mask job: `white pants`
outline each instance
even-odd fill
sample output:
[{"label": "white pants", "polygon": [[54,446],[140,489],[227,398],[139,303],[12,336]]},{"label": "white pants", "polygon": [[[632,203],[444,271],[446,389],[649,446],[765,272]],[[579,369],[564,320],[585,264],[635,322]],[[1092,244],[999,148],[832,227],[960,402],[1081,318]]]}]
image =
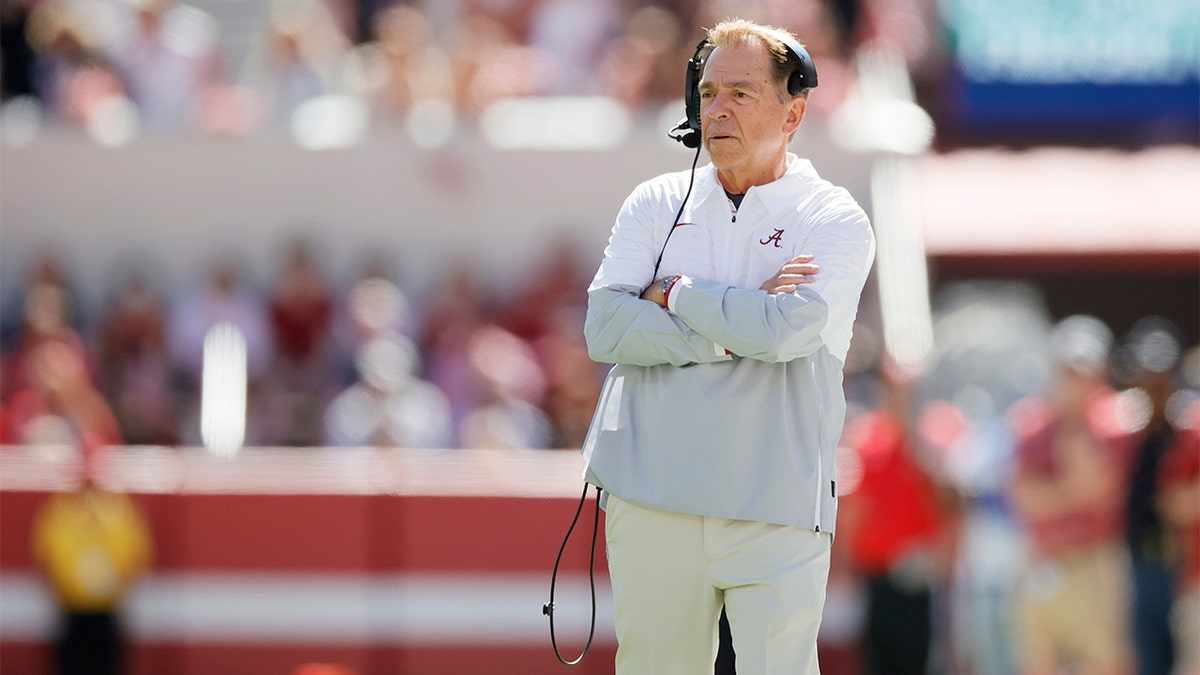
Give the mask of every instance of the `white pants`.
[{"label": "white pants", "polygon": [[816,646],[830,564],[831,536],[796,527],[656,511],[636,506],[608,494],[606,512],[606,534],[609,568],[613,587],[616,631],[619,644],[616,660],[617,675],[711,675],[718,645],[717,622],[723,604],[729,618],[739,675],[815,675],[819,673]]}]

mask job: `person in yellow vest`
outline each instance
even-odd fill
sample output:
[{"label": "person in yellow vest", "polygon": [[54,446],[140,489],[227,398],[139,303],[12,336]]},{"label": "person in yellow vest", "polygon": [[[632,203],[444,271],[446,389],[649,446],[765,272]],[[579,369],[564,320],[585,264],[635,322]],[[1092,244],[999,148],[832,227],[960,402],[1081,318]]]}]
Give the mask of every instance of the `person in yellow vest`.
[{"label": "person in yellow vest", "polygon": [[112,675],[121,672],[121,634],[118,618],[118,610],[132,582],[149,567],[153,554],[151,537],[143,516],[128,495],[106,491],[94,482],[95,452],[85,452],[82,481],[74,490],[53,495],[39,508],[33,528],[33,555],[54,591],[62,613],[63,621],[56,645],[57,671],[63,675]]}]

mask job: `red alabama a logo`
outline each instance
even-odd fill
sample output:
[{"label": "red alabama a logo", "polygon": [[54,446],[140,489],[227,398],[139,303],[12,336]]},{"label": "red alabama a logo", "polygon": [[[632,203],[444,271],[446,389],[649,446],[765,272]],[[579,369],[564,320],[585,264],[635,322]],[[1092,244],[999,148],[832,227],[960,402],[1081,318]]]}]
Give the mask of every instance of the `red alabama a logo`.
[{"label": "red alabama a logo", "polygon": [[784,230],[778,228],[774,228],[774,233],[771,235],[760,240],[760,244],[765,245],[769,244],[773,242],[775,248],[781,248],[781,240]]}]

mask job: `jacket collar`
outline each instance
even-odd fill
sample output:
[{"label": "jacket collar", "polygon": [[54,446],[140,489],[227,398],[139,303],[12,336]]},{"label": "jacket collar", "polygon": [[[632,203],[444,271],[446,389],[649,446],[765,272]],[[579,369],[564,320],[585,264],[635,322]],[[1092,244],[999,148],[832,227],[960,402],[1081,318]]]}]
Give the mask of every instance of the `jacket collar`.
[{"label": "jacket collar", "polygon": [[[787,168],[784,175],[771,183],[753,187],[747,192],[746,199],[757,199],[763,204],[769,214],[774,214],[788,208],[795,208],[797,192],[819,178],[810,160],[800,158],[792,153],[787,153]],[[717,171],[711,162],[697,171],[692,210],[712,198],[726,199],[723,187],[717,177]]]}]

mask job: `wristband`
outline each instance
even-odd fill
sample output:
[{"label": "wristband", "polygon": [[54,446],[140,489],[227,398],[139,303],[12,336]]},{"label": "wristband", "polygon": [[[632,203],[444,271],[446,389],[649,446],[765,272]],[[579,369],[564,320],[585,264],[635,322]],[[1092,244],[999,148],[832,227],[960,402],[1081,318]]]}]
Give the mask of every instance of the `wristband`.
[{"label": "wristband", "polygon": [[664,305],[670,311],[670,293],[683,276],[681,275],[674,275],[669,277],[664,278],[663,283]]}]

